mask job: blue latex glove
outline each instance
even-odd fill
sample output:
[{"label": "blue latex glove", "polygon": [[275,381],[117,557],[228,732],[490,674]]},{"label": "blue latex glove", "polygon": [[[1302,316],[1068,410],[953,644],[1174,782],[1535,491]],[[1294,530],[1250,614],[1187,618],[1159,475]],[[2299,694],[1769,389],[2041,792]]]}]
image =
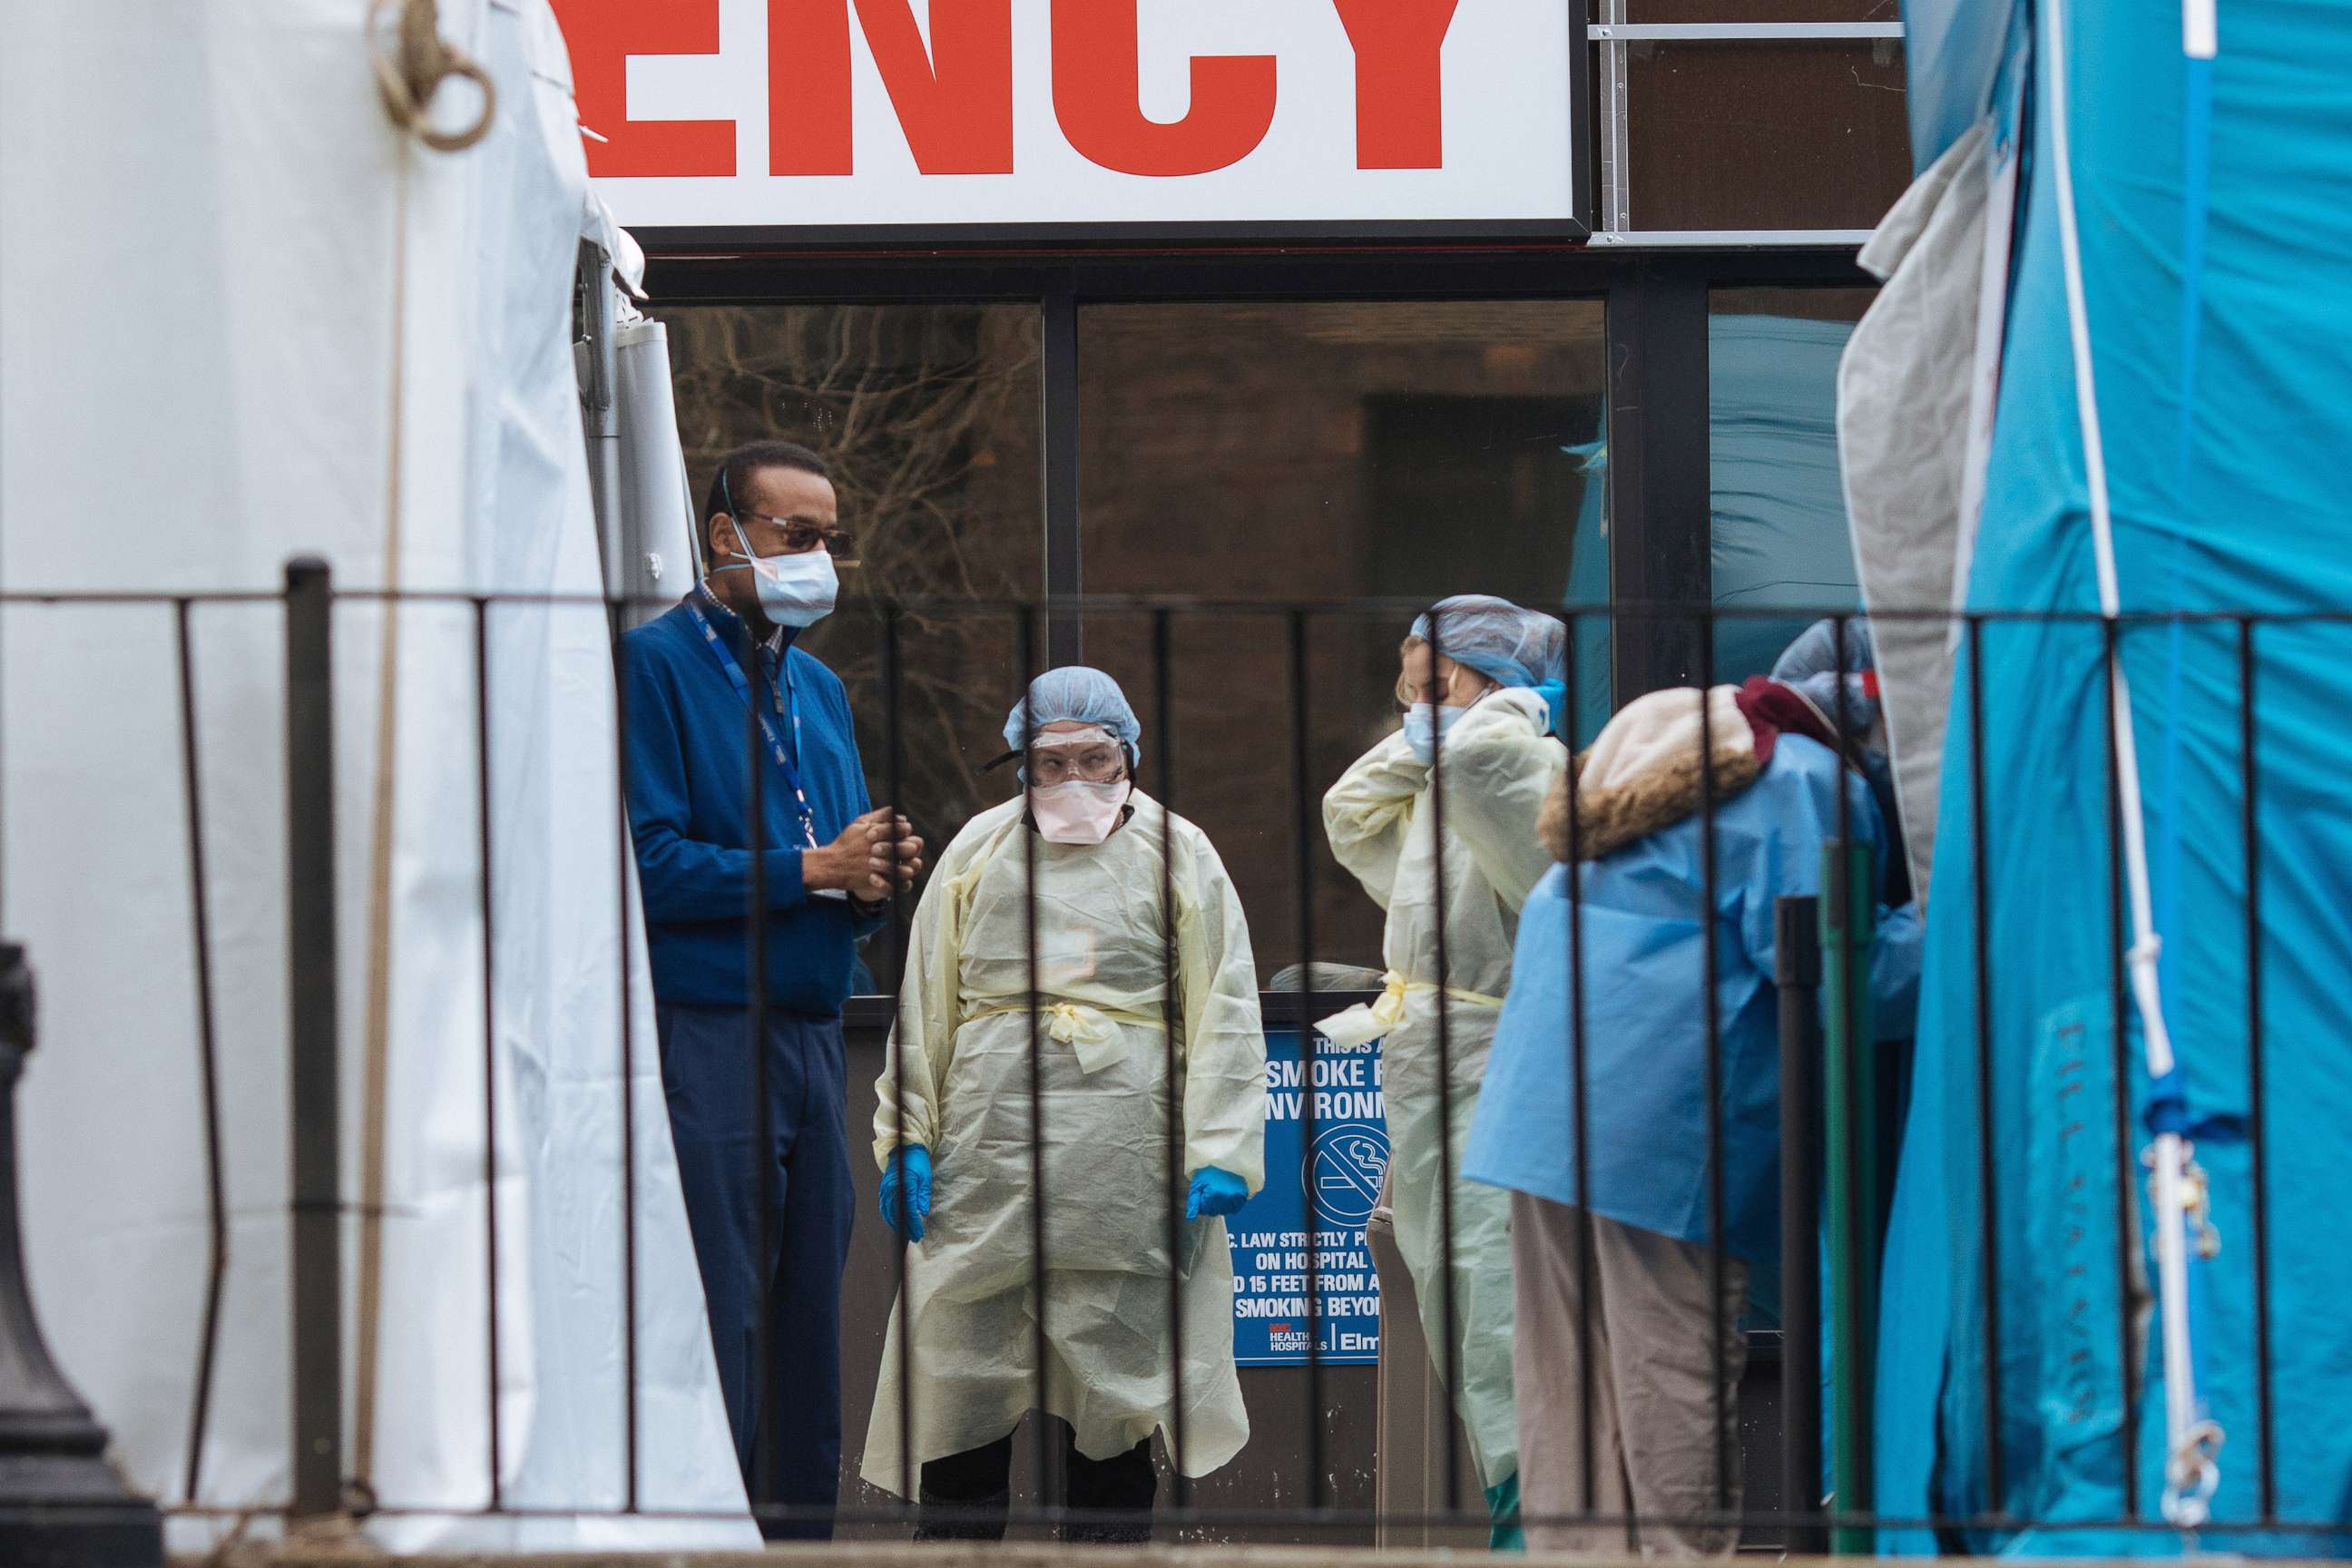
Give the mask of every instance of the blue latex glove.
[{"label": "blue latex glove", "polygon": [[1185,1218],[1190,1222],[1206,1215],[1228,1215],[1236,1212],[1246,1203],[1248,1195],[1245,1184],[1241,1177],[1217,1167],[1205,1167],[1193,1173],[1187,1200]]},{"label": "blue latex glove", "polygon": [[1552,732],[1564,741],[1569,737],[1570,723],[1566,687],[1562,681],[1547,680],[1537,684],[1532,689],[1548,704]]},{"label": "blue latex glove", "polygon": [[[920,1241],[925,1232],[924,1221],[930,1209],[932,1191],[932,1164],[927,1149],[919,1144],[895,1151],[881,1178],[878,1205],[885,1222],[910,1241]],[[899,1194],[903,1186],[905,1213],[901,1216]]]}]

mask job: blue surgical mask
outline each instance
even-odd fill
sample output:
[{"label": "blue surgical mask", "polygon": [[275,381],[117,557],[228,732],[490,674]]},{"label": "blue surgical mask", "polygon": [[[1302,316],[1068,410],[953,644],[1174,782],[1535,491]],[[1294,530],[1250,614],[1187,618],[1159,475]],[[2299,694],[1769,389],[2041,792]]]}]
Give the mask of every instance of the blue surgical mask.
[{"label": "blue surgical mask", "polygon": [[830,552],[823,548],[776,556],[754,556],[739,523],[735,528],[746,560],[721,566],[719,570],[751,569],[761,610],[777,625],[804,629],[832,612],[837,597],[838,578]]},{"label": "blue surgical mask", "polygon": [[1445,734],[1469,710],[1465,707],[1439,706],[1425,702],[1409,704],[1403,718],[1403,732],[1410,749],[1424,763],[1431,760],[1436,745],[1436,737]]}]

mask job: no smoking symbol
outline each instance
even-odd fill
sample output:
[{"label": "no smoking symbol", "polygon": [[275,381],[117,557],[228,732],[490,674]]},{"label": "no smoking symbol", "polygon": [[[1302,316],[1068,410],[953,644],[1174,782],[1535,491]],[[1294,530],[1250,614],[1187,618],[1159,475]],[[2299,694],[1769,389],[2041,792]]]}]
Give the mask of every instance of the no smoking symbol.
[{"label": "no smoking symbol", "polygon": [[1316,1221],[1350,1228],[1366,1223],[1375,1206],[1388,1164],[1389,1148],[1384,1129],[1366,1122],[1339,1123],[1318,1131],[1303,1175],[1307,1190],[1313,1194]]}]

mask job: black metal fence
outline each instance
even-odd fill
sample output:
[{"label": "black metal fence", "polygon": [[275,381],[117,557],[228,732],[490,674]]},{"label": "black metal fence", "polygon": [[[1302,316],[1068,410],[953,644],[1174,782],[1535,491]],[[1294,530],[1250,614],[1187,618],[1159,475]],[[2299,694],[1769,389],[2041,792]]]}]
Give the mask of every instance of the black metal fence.
[{"label": "black metal fence", "polygon": [[[1845,862],[1825,874],[1819,902],[1785,900],[1776,911],[1780,1248],[1776,1429],[1742,1431],[1734,1362],[1742,1344],[1736,1310],[1727,1305],[1727,1068],[1720,1012],[1720,939],[1705,942],[1694,995],[1661,995],[1661,1010],[1696,1005],[1704,1016],[1707,1108],[1704,1245],[1711,1316],[1711,1502],[1670,1519],[1610,1510],[1592,1471],[1612,1462],[1595,1431],[1593,1337],[1608,1328],[1582,1313],[1571,1341],[1551,1350],[1584,1369],[1580,1424],[1585,1505],[1568,1519],[1526,1521],[1637,1531],[1664,1526],[1734,1529],[1791,1547],[1865,1550],[1875,1529],[1931,1530],[1946,1546],[1976,1549],[2037,1521],[2011,1506],[1910,1518],[1878,1507],[1870,1485],[1876,1283],[1903,1085],[1864,1023],[1872,908],[1879,868]],[[353,1413],[347,1406],[344,1315],[352,1294],[343,1233],[359,1196],[346,1188],[341,1083],[347,1044],[339,1037],[335,741],[341,710],[331,673],[338,605],[442,605],[472,616],[476,707],[471,743],[481,843],[482,977],[486,1000],[494,960],[491,620],[506,604],[598,606],[617,631],[629,608],[593,598],[351,591],[331,587],[322,564],[289,565],[284,595],[290,1063],[292,1493],[279,1504],[291,1518],[361,1511],[469,1512],[446,1500],[377,1496],[351,1485]],[[1458,1423],[1432,1422],[1442,1483],[1412,1508],[1384,1507],[1361,1473],[1343,1478],[1332,1464],[1337,1449],[1363,1444],[1360,1370],[1327,1366],[1315,1319],[1323,1247],[1305,1248],[1304,1367],[1278,1385],[1297,1393],[1294,1413],[1271,1419],[1264,1394],[1250,1400],[1260,1435],[1237,1462],[1277,1482],[1253,1497],[1186,1477],[1187,1435],[1177,1346],[1184,1340],[1183,1020],[1176,1011],[1180,892],[1163,814],[1159,886],[1132,889],[1154,910],[1160,937],[1164,1117],[1130,1145],[1171,1198],[1164,1219],[1170,1385],[1175,1415],[1161,1431],[1160,1529],[1180,1538],[1370,1539],[1382,1532],[1482,1529],[1489,1519]],[[1279,797],[1280,841],[1249,850],[1286,867],[1296,890],[1288,935],[1300,975],[1297,989],[1261,999],[1267,1024],[1305,1032],[1326,1010],[1372,998],[1354,991],[1317,996],[1322,951],[1314,884],[1328,879],[1319,801],[1328,784],[1309,743],[1322,693],[1312,656],[1316,633],[1326,626],[1375,626],[1391,637],[1419,606],[1389,602],[1206,605],[1175,600],[1089,600],[1008,605],[880,604],[871,611],[880,669],[881,754],[866,758],[876,799],[898,804],[904,772],[899,684],[919,614],[997,617],[1005,626],[1013,668],[1003,673],[1016,690],[1039,669],[1049,621],[1123,617],[1139,630],[1145,679],[1129,688],[1154,743],[1141,773],[1171,814],[1181,812],[1173,713],[1187,683],[1213,685],[1225,677],[1215,663],[1178,658],[1174,633],[1189,617],[1248,622],[1261,628],[1254,653],[1279,658],[1278,689],[1231,694],[1235,705],[1274,700],[1281,747],[1267,756],[1254,786],[1263,797]],[[2256,615],[2099,619],[2095,616],[1954,616],[1955,733],[1966,732],[1966,790],[1947,789],[1941,810],[1969,821],[1971,901],[1935,919],[1968,924],[1974,956],[1976,1089],[1979,1127],[1996,1126],[1992,866],[1988,855],[1984,645],[1989,627],[2077,622],[2101,643],[2111,700],[2125,637],[2166,626],[2203,627],[2201,635],[2231,639],[2242,753],[2242,924],[2249,964],[2243,1044],[2250,1082],[2248,1237],[2256,1338],[2252,1399],[2258,1431],[2239,1442],[2260,1476],[2259,1504],[2220,1528],[2234,1533],[2340,1535],[2352,1529],[2345,1519],[2295,1519],[2282,1514],[2273,1480],[2270,1198],[2263,1141]],[[145,605],[174,617],[212,1249],[187,1445],[184,1512],[221,1507],[199,1493],[209,1414],[218,1404],[214,1362],[228,1256],[221,1179],[222,1021],[214,1016],[196,682],[189,646],[194,615],[224,602],[266,603],[281,595],[7,595],[12,615],[38,605]],[[2110,1285],[2114,1363],[2124,1370],[2116,1447],[2124,1507],[2115,1520],[2065,1519],[2065,1528],[2170,1532],[2138,1454],[2148,1354],[2141,1315],[2142,1218],[2134,1191],[2140,1142],[2130,1056],[2120,795],[2109,713],[2107,801],[2111,973],[2111,1136],[2119,1155]],[[917,1504],[921,1486],[911,1444],[895,1500],[845,1484],[838,1507],[790,1503],[761,1494],[760,1463],[751,1466],[753,1510],[765,1524],[886,1531],[1009,1523],[1015,1531],[1118,1531],[1135,1525],[1133,1513],[1066,1506],[1055,1493],[1061,1460],[1047,1422],[1031,1417],[1024,1483],[1007,1512]],[[1037,835],[1022,835],[1028,890],[1031,1405],[1053,1407],[1049,1205],[1085,1204],[1093,1196],[1049,1189],[1041,1063],[1056,1049],[1045,1014],[1054,1003],[1040,968]],[[1967,1282],[1979,1295],[1981,1349],[1970,1349],[1986,1429],[1980,1435],[1987,1496],[2018,1496],[2005,1482],[2001,1413],[2030,1394],[2005,1352],[1999,1215],[2034,1195],[2000,1191],[1991,1135],[1975,1152],[1977,1240],[1984,1259]],[[1458,1014],[1443,1003],[1433,1011],[1441,1268],[1412,1284],[1435,1296],[1434,1372],[1445,1387],[1460,1387],[1455,1209],[1465,1152],[1455,1144],[1451,1106]],[[483,1478],[489,1513],[524,1511],[506,1498],[501,1432],[497,1019],[484,1018],[482,1108],[488,1385],[481,1393],[489,1468]],[[636,1182],[625,1178],[619,1278],[613,1282],[625,1321],[621,1394],[611,1413],[613,1443],[624,1454],[619,1511],[659,1515],[665,1510],[641,1495]],[[746,1014],[752,1081],[746,1085],[765,1132],[770,1052],[760,1044],[770,917],[760,854],[761,798],[774,787],[755,712],[744,731],[752,852]],[[1558,1018],[1562,1068],[1573,1084],[1577,1192],[1591,1181],[1589,1121],[1613,1086],[1593,1081],[1584,1006]],[[1698,866],[1693,909],[1721,909],[1716,749],[1707,706],[1700,704],[1697,773]],[[1676,642],[1703,678],[1712,668],[1713,625],[1727,610],[1622,606],[1584,612]],[[626,954],[615,954],[616,1038],[622,1158],[633,1175],[640,1157],[629,1089],[651,1042],[632,1037],[637,998]],[[971,1354],[971,1347],[926,1343],[907,1320],[908,1247],[894,1245],[899,1432],[933,1359]],[[1570,936],[1562,959],[1571,995],[1607,982],[1586,974],[1585,883],[1572,872],[1564,880]],[[874,973],[900,975],[914,908],[913,893],[892,899],[887,921],[871,939]],[[889,1049],[904,1054],[916,1024],[886,997],[853,1001],[851,1033],[866,1032],[866,1057],[878,1060],[876,1025],[898,1026]],[[1444,743],[1441,735],[1428,759],[1436,881],[1444,885],[1444,857],[1464,852],[1447,824]],[[629,897],[631,842],[626,821],[582,853],[613,857],[625,931],[639,919]],[[1837,789],[1832,843],[1848,847],[1873,842],[1857,830],[1852,790]],[[1448,985],[1447,903],[1433,900],[1435,973],[1403,978]],[[1312,1149],[1317,1127],[1312,1066],[1299,1109],[1302,1147]],[[1563,773],[1571,845],[1584,829],[1578,805],[1578,766]],[[1577,1261],[1580,1301],[1594,1300],[1590,1222]],[[397,1321],[362,1328],[362,1343],[419,1331]],[[770,1139],[756,1135],[747,1182],[763,1182]],[[793,1417],[764,1401],[760,1445],[773,1442],[775,1422]],[[772,1367],[778,1326],[764,1313],[761,1368]],[[1334,1420],[1336,1382],[1354,1378],[1347,1420]],[[919,822],[937,851],[960,824]],[[1580,690],[1579,642],[1571,626],[1567,689]],[[844,1410],[845,1451],[855,1458],[859,1411]],[[1303,1184],[1310,1239],[1318,1230],[1314,1181]],[[1829,716],[1842,744],[1860,742],[1842,710]],[[872,1322],[852,1324],[869,1356]],[[562,1512],[604,1511],[612,1504],[586,1501]],[[624,705],[614,715],[616,737],[632,721]],[[38,747],[38,736],[11,736],[16,748]]]}]

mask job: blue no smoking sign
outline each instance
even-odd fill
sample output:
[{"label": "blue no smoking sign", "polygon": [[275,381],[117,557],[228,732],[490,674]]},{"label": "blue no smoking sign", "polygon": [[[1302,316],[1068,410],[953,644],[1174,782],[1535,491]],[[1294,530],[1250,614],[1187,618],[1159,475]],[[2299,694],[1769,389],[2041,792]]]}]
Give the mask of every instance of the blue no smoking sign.
[{"label": "blue no smoking sign", "polygon": [[[1363,1231],[1383,1182],[1388,1158],[1379,1041],[1342,1050],[1317,1036],[1311,1073],[1301,1059],[1299,1030],[1267,1030],[1266,1186],[1227,1223],[1234,1266],[1236,1362],[1243,1366],[1301,1364],[1307,1360],[1310,1324],[1320,1328],[1318,1359],[1333,1364],[1377,1360],[1379,1294]],[[1306,1192],[1314,1191],[1317,1237],[1314,1253],[1317,1311],[1308,1312],[1309,1262]],[[1310,1114],[1315,1127],[1311,1150],[1302,1135]]]}]

